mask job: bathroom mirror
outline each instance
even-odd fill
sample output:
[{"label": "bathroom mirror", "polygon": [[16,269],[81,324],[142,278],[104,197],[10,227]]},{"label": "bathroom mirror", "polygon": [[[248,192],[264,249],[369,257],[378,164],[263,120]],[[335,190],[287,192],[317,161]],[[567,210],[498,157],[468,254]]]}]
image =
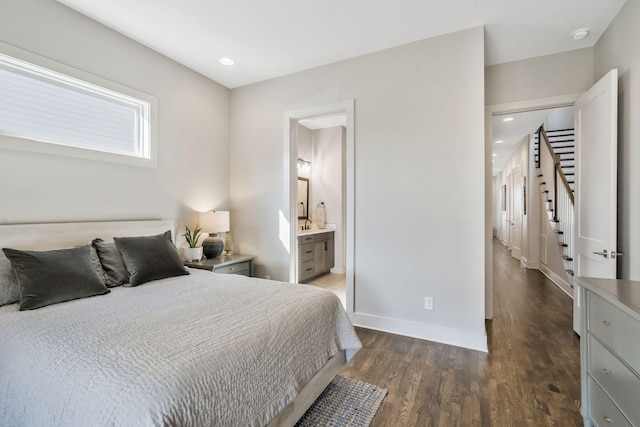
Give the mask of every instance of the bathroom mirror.
[{"label": "bathroom mirror", "polygon": [[297,205],[298,219],[308,219],[309,192],[309,179],[298,177],[298,190],[297,192],[298,196],[297,201]]}]

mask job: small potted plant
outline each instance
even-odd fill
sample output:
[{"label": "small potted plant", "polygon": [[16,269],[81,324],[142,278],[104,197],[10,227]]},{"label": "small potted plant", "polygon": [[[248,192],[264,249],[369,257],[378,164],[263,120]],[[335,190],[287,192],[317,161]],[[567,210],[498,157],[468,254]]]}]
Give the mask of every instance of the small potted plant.
[{"label": "small potted plant", "polygon": [[198,241],[202,233],[202,229],[197,226],[191,231],[188,226],[185,226],[185,232],[183,235],[188,243],[189,247],[183,249],[183,254],[184,258],[188,261],[197,261],[201,259],[203,254],[203,250],[202,246],[198,246]]}]

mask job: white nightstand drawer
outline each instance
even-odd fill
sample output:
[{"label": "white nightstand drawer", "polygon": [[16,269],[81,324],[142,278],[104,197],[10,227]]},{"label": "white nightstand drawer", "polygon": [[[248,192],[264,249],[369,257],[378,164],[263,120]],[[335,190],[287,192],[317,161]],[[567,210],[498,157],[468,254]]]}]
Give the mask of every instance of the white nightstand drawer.
[{"label": "white nightstand drawer", "polygon": [[615,402],[622,412],[631,420],[640,420],[640,407],[639,403],[640,391],[640,379],[613,354],[594,337],[588,334],[589,368],[589,373]]},{"label": "white nightstand drawer", "polygon": [[602,298],[590,292],[588,294],[588,300],[590,315],[588,319],[588,330],[602,342],[604,343],[629,364],[636,372],[640,372],[640,340],[636,338],[640,329],[640,323]]},{"label": "white nightstand drawer", "polygon": [[591,403],[590,412],[590,417],[593,423],[599,427],[633,427],[615,405],[593,379],[589,377],[590,399]]}]

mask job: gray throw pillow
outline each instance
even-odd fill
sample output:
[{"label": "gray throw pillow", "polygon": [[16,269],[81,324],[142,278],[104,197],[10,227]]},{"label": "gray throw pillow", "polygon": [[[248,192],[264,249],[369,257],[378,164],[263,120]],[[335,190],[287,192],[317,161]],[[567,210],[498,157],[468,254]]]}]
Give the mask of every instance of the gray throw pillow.
[{"label": "gray throw pillow", "polygon": [[20,289],[20,311],[34,309],[66,301],[109,293],[109,291],[91,266],[89,245],[81,247],[48,251],[22,251],[3,247],[3,251],[11,262],[17,278]]},{"label": "gray throw pillow", "polygon": [[20,298],[19,288],[16,276],[9,260],[4,258],[0,260],[0,306],[11,304],[18,302]]},{"label": "gray throw pillow", "polygon": [[151,281],[171,277],[190,274],[186,270],[180,257],[177,252],[176,248],[171,241],[171,232],[168,231],[162,234],[154,236],[114,238],[115,244],[121,254],[127,268],[130,274],[129,281],[129,286],[136,286]]},{"label": "gray throw pillow", "polygon": [[119,251],[116,247],[114,242],[106,242],[99,238],[97,238],[92,241],[93,248],[95,248],[101,263],[103,269],[107,277],[106,283],[108,287],[113,287],[123,285],[129,283],[129,273]]}]

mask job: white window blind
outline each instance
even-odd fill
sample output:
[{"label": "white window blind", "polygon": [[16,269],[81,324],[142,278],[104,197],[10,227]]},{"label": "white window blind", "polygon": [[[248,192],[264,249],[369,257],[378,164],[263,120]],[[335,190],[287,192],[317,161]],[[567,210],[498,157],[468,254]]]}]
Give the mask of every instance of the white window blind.
[{"label": "white window blind", "polygon": [[0,54],[0,134],[43,142],[142,158],[150,158],[149,112],[151,106],[148,102],[7,56]]}]

